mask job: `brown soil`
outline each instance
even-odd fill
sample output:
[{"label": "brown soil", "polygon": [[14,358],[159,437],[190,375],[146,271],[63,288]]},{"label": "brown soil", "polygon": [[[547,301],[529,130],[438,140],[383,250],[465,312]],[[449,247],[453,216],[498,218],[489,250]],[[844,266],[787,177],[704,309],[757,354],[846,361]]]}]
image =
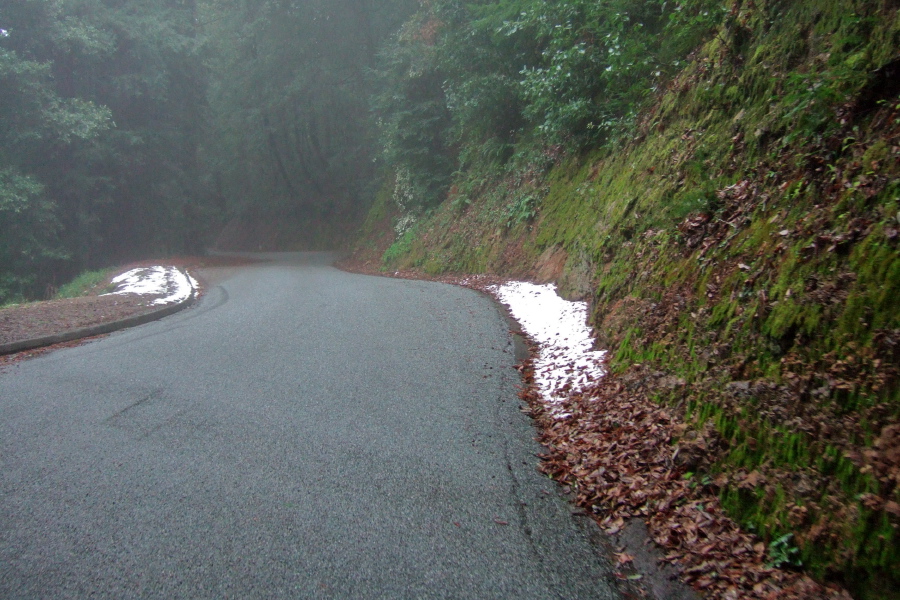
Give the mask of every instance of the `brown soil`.
[{"label": "brown soil", "polygon": [[130,294],[125,295],[95,296],[32,303],[7,308],[0,310],[0,344],[13,342],[67,332],[122,319],[154,310],[160,308],[150,306],[153,297]]},{"label": "brown soil", "polygon": [[[64,333],[151,312],[161,307],[152,305],[155,296],[128,295],[98,295],[31,303],[0,309],[0,344]],[[199,281],[201,294],[207,279],[217,279],[216,272],[253,263],[252,260],[229,257],[205,257],[187,256],[136,262],[116,269],[118,273],[142,266],[165,265],[177,266],[187,270]],[[0,358],[0,365],[6,364],[32,356],[43,351],[30,351]],[[49,348],[64,347],[79,343],[78,342],[55,345]]]}]

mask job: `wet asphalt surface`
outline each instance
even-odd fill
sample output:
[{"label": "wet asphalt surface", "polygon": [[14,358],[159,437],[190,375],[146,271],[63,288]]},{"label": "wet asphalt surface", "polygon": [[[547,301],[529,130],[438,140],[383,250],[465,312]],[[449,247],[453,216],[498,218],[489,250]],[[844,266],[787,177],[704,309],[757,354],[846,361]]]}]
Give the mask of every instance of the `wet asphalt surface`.
[{"label": "wet asphalt surface", "polygon": [[235,271],[192,308],[162,320],[25,362],[0,373],[0,598],[612,598],[610,571],[592,537],[597,528],[582,517],[575,517],[553,482],[537,473],[535,430],[519,409],[514,351],[504,315],[490,299],[465,289],[440,284],[351,275],[329,267],[329,254],[297,254]]}]

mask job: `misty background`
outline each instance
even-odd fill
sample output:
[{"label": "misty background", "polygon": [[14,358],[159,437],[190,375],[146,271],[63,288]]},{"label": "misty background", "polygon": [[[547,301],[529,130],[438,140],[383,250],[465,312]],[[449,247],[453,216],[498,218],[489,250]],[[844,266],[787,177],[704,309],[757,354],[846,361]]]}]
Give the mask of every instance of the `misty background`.
[{"label": "misty background", "polygon": [[725,9],[719,2],[696,0],[674,3],[637,1],[435,0],[0,0],[0,302],[45,298],[78,273],[144,258],[200,253],[211,247],[238,250],[300,250],[345,247],[379,193],[390,193],[403,216],[397,235],[454,192],[463,204],[485,176],[520,177],[565,151],[577,151],[628,135],[635,114],[669,74],[677,72],[687,54],[713,32]]}]

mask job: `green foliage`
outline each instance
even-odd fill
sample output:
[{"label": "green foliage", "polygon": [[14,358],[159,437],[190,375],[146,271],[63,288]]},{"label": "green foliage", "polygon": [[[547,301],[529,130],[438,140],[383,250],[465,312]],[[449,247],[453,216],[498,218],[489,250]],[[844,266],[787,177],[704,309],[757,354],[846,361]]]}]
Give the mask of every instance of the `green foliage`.
[{"label": "green foliage", "polygon": [[33,178],[9,168],[0,170],[0,266],[0,304],[33,295],[41,277],[52,265],[54,261],[65,257],[60,250],[56,237],[59,227],[55,205],[45,197],[45,187]]},{"label": "green foliage", "polygon": [[111,291],[108,287],[110,272],[109,270],[98,270],[94,271],[86,271],[80,274],[70,282],[60,286],[56,294],[56,299],[74,298],[89,295],[94,295]]},{"label": "green foliage", "polygon": [[522,223],[531,221],[537,216],[538,196],[534,193],[527,190],[514,195],[512,202],[508,205],[506,226],[509,228]]},{"label": "green foliage", "polygon": [[581,2],[558,2],[531,6],[515,21],[503,24],[506,35],[532,34],[542,41],[542,59],[538,64],[524,67],[521,73],[521,84],[526,102],[525,115],[550,142],[560,142],[571,136],[596,131],[605,134],[617,126],[619,119],[633,113],[639,92],[632,92],[630,81],[636,73],[655,67],[648,45],[661,16],[653,3],[600,3],[585,1]]},{"label": "green foliage", "polygon": [[5,5],[0,16],[9,35],[0,38],[0,170],[7,197],[27,198],[27,207],[12,212],[6,206],[3,225],[12,232],[2,240],[9,258],[0,262],[0,280],[5,293],[41,298],[48,287],[86,267],[117,262],[149,252],[160,253],[196,248],[202,244],[198,209],[204,198],[196,154],[205,81],[199,60],[194,2],[85,0],[50,2],[25,0]]},{"label": "green foliage", "polygon": [[411,227],[404,232],[384,253],[382,257],[382,268],[387,269],[395,265],[400,259],[409,254],[413,244],[416,239],[416,227]]},{"label": "green foliage", "polygon": [[403,194],[401,210],[417,212],[439,203],[450,184],[452,174],[456,169],[455,157],[450,144],[451,118],[442,84],[446,77],[439,61],[439,51],[435,46],[437,16],[424,9],[404,25],[400,33],[381,54],[378,75],[379,92],[373,98],[373,108],[377,116],[385,163],[394,171],[401,174],[407,193]]},{"label": "green foliage", "polygon": [[[604,140],[625,136],[639,111],[690,51],[715,32],[724,9],[719,2],[696,0],[676,3],[621,0],[600,3],[587,0],[510,0],[494,3],[442,0],[426,4],[404,26],[379,60],[378,81],[382,90],[374,103],[387,165],[394,170],[406,170],[418,193],[418,208],[429,208],[444,198],[452,183],[467,187],[464,178],[479,171],[504,169],[513,156],[529,145],[560,144],[570,151]],[[512,205],[510,223],[524,221],[537,215],[530,203],[518,200]]]},{"label": "green foliage", "polygon": [[719,23],[722,7],[717,2],[646,2],[634,0],[618,0],[600,3],[587,0],[560,2],[525,2],[517,19],[502,22],[499,29],[506,36],[525,36],[538,40],[542,58],[534,64],[526,64],[520,72],[520,83],[525,101],[524,114],[550,143],[573,139],[580,143],[622,135],[650,95],[656,91],[664,75],[681,62]]}]

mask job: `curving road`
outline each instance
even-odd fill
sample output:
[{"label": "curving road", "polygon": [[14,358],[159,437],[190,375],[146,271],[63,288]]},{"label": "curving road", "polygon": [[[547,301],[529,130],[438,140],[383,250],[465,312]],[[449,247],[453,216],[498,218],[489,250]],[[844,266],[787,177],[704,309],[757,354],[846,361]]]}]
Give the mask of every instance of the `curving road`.
[{"label": "curving road", "polygon": [[514,354],[505,318],[490,299],[465,289],[439,284],[350,275],[330,267],[330,254],[270,255],[273,261],[237,270],[188,311],[75,348],[55,352],[0,373],[0,598],[611,598],[610,572],[591,540],[590,524],[573,516],[553,483],[536,473],[534,433],[518,406]]}]

